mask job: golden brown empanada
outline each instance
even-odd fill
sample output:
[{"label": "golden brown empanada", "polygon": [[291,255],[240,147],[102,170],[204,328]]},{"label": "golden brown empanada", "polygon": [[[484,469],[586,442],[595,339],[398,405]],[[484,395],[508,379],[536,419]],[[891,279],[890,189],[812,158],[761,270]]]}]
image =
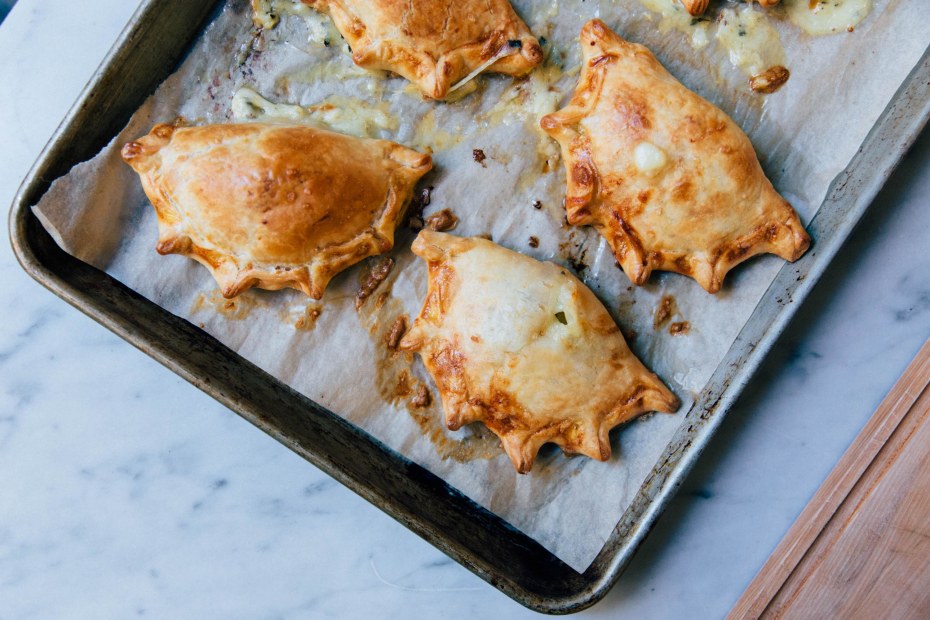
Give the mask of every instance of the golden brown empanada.
[{"label": "golden brown empanada", "polygon": [[506,0],[303,0],[304,3],[330,15],[338,29],[350,45],[355,63],[363,68],[388,70],[399,74],[417,85],[424,95],[436,99],[444,99],[453,87],[476,72],[487,71],[517,76],[525,75],[543,60],[543,52],[537,40]]},{"label": "golden brown empanada", "polygon": [[597,19],[582,28],[583,72],[569,106],[541,119],[541,127],[561,144],[567,173],[566,217],[573,225],[593,225],[605,237],[626,274],[637,284],[645,284],[653,269],[673,271],[694,277],[708,292],[718,292],[729,269],[756,254],[771,252],[793,262],[807,250],[810,239],[790,204],[776,192],[762,170],[749,139],[726,114],[679,83],[662,66],[647,48],[623,40]]},{"label": "golden brown empanada", "polygon": [[568,453],[581,453],[598,460],[607,460],[611,453],[608,431],[646,411],[675,412],[679,400],[630,352],[616,324],[594,294],[566,269],[513,252],[482,238],[461,238],[424,229],[413,243],[413,251],[428,262],[429,288],[421,313],[400,343],[401,349],[419,352],[440,391],[448,428],[455,430],[468,423],[480,421],[500,437],[504,448],[519,473],[529,472],[540,446],[551,441]]},{"label": "golden brown empanada", "polygon": [[392,248],[395,227],[403,215],[416,183],[431,167],[431,157],[388,141],[357,138],[309,127],[253,123],[188,127],[159,124],[146,136],[123,147],[123,159],[139,173],[146,193],[156,209],[160,232],[157,250],[161,254],[176,253],[191,257],[210,269],[227,298],[253,287],[275,290],[290,286],[318,300],[332,277],[348,266]]}]

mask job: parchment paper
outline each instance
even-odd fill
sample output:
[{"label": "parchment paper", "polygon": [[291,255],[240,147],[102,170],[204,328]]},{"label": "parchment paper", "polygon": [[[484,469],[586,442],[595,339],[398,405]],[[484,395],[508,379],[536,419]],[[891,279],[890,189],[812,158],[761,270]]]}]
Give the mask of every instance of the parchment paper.
[{"label": "parchment paper", "polygon": [[[577,78],[577,34],[585,20],[598,16],[627,38],[650,46],[676,77],[730,113],[750,136],[773,183],[809,222],[834,176],[845,167],[930,40],[923,2],[878,0],[870,16],[851,33],[811,39],[784,20],[776,21],[793,77],[778,93],[765,97],[749,92],[745,76],[727,62],[725,51],[712,44],[696,52],[679,31],[662,32],[657,17],[634,0],[607,2],[513,2],[535,33],[548,39],[549,63],[526,82],[500,76],[478,78],[479,90],[458,102],[440,104],[423,100],[404,80],[384,74],[372,75],[353,67],[344,41],[295,16],[286,16],[277,29],[255,33],[245,0],[229,0],[181,66],[138,111],[124,131],[96,157],[55,182],[34,210],[65,250],[110,274],[159,305],[197,325],[269,373],[356,424],[408,458],[419,463],[541,543],[576,570],[583,571],[595,557],[783,262],[775,257],[759,257],[732,273],[723,292],[712,297],[686,277],[657,273],[646,287],[633,288],[596,232],[563,226],[564,175],[556,146],[536,129],[537,117],[568,97]],[[382,339],[398,315],[416,316],[426,289],[426,268],[408,249],[414,233],[400,230],[393,253],[398,265],[376,294],[387,293],[380,308],[372,300],[357,313],[353,301],[365,263],[338,276],[318,304],[295,292],[250,291],[229,303],[221,298],[207,270],[186,258],[155,254],[156,219],[134,173],[118,157],[123,143],[147,133],[153,124],[181,116],[195,123],[229,122],[233,94],[244,84],[274,102],[311,106],[328,102],[376,112],[379,120],[361,124],[354,132],[391,139],[420,149],[433,146],[436,169],[422,184],[434,187],[426,215],[448,207],[461,219],[455,235],[491,234],[496,242],[533,256],[575,266],[627,332],[635,332],[630,346],[684,401],[678,414],[646,416],[613,433],[614,457],[607,463],[563,456],[557,449],[544,449],[531,475],[518,476],[491,436],[479,426],[454,433],[444,430],[435,392],[418,359],[391,356]],[[672,336],[666,328],[653,329],[653,314],[663,295],[673,295],[679,309],[673,320],[690,322],[689,334]],[[434,404],[426,410],[413,408],[398,381],[405,371],[432,390]],[[473,161],[473,148],[488,155],[483,166]],[[529,236],[539,238],[538,248],[529,247]]]}]

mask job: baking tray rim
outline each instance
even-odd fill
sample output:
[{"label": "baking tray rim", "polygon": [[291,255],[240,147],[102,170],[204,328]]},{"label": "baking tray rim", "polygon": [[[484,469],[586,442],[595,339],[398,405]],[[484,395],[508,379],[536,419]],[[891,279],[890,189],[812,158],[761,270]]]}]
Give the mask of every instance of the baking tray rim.
[{"label": "baking tray rim", "polygon": [[[872,128],[853,160],[834,180],[820,209],[808,226],[816,243],[810,252],[796,263],[783,265],[700,397],[684,417],[680,430],[690,418],[699,426],[678,449],[666,452],[653,471],[668,468],[664,475],[651,478],[643,487],[651,496],[633,523],[624,524],[625,513],[593,564],[602,567],[584,587],[567,595],[544,597],[487,569],[461,549],[442,532],[430,531],[407,519],[413,515],[395,514],[395,507],[382,505],[365,486],[333,469],[332,464],[309,458],[310,448],[299,449],[285,436],[280,436],[243,411],[241,404],[222,392],[222,387],[203,382],[148,338],[133,331],[92,304],[85,295],[71,289],[65,279],[44,263],[33,250],[27,223],[37,188],[52,182],[42,176],[60,156],[59,149],[77,121],[92,108],[94,97],[116,59],[141,37],[160,7],[171,0],[144,0],[34,163],[15,196],[9,216],[10,237],[14,253],[24,270],[47,289],[300,454],[332,476],[518,602],[537,611],[554,614],[571,613],[593,605],[610,590],[723,421],[724,417],[812,288],[821,277],[901,158],[930,118],[930,47],[923,55]],[[837,223],[832,220],[845,205],[849,207]],[[202,0],[204,6],[215,6],[223,0]],[[827,236],[813,234],[830,228]],[[202,30],[198,24],[193,37]],[[190,40],[182,47],[189,50]]]}]

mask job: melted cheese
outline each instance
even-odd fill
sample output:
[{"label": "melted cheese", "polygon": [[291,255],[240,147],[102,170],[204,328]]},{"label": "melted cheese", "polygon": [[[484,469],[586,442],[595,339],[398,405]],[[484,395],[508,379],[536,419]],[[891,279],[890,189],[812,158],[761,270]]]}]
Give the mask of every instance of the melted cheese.
[{"label": "melted cheese", "polygon": [[660,32],[665,33],[671,30],[675,30],[688,35],[691,45],[696,49],[701,49],[709,43],[708,32],[708,20],[696,20],[687,11],[679,0],[640,0],[641,4],[650,10],[660,14],[659,28]]},{"label": "melted cheese", "polygon": [[359,83],[359,88],[363,88],[376,99],[380,98],[387,73],[382,71],[371,71],[360,68],[352,62],[351,58],[338,56],[327,62],[311,62],[289,71],[280,76],[276,81],[275,85],[277,89],[287,91],[292,83],[301,84],[313,84],[325,81],[341,81],[352,79],[365,78]]},{"label": "melted cheese", "polygon": [[384,102],[374,105],[358,99],[340,96],[331,96],[322,103],[307,108],[313,119],[324,124],[335,131],[361,137],[381,137],[382,132],[395,132],[399,126],[399,120],[389,113],[388,103]]},{"label": "melted cheese", "polygon": [[279,16],[274,9],[272,0],[257,0],[253,5],[255,8],[253,16],[253,22],[256,26],[267,29],[273,29],[277,24],[279,20]]},{"label": "melted cheese", "polygon": [[480,65],[465,77],[455,84],[450,87],[448,91],[450,94],[458,90],[471,81],[481,73],[502,58],[512,55],[519,52],[519,48],[512,47],[508,45],[504,45],[496,54]]},{"label": "melted cheese", "polygon": [[556,168],[561,154],[558,144],[546,136],[539,126],[539,118],[556,111],[564,95],[563,78],[572,78],[579,72],[579,65],[565,72],[561,65],[563,59],[550,56],[543,65],[534,70],[527,78],[515,81],[507,88],[493,107],[485,113],[478,116],[477,120],[486,127],[493,127],[503,124],[526,123],[531,120],[529,127],[538,135],[537,162],[520,175],[517,185],[521,191],[536,181],[540,172],[547,173]]},{"label": "melted cheese", "polygon": [[276,104],[266,99],[248,87],[243,87],[235,93],[231,107],[234,120],[238,122],[259,121],[298,121],[325,129],[359,137],[379,138],[384,131],[392,132],[397,130],[400,122],[388,112],[386,102],[374,106],[361,100],[337,96],[331,97],[319,104],[307,107],[285,104]]},{"label": "melted cheese", "polygon": [[307,110],[301,106],[286,104],[276,104],[266,99],[253,90],[247,87],[242,87],[234,94],[231,104],[232,119],[237,122],[279,120],[304,120],[308,115]]},{"label": "melted cheese", "polygon": [[653,175],[664,169],[668,162],[668,158],[666,152],[657,146],[649,142],[640,142],[634,150],[634,162],[638,170],[649,175]]},{"label": "melted cheese", "polygon": [[490,126],[520,122],[531,119],[535,121],[542,116],[556,111],[563,96],[559,83],[566,75],[570,76],[577,72],[577,68],[568,72],[563,71],[558,62],[548,60],[545,64],[539,67],[522,80],[515,80],[504,92],[492,108],[478,118]]},{"label": "melted cheese", "polygon": [[730,62],[749,76],[756,75],[772,66],[786,64],[785,56],[778,32],[771,25],[765,13],[756,9],[750,4],[738,9],[725,9],[720,14],[715,38],[729,53]]},{"label": "melted cheese", "polygon": [[872,0],[784,0],[784,6],[790,20],[796,25],[812,35],[824,35],[853,30],[869,13],[872,7]]},{"label": "melted cheese", "polygon": [[[447,94],[443,101],[447,103],[453,103],[461,100],[478,90],[478,83],[474,81],[470,81],[461,85],[457,90],[451,91]],[[412,89],[408,91],[413,97],[422,98],[422,92],[411,83]]]},{"label": "melted cheese", "polygon": [[327,46],[333,42],[340,41],[341,37],[330,19],[299,0],[258,0],[253,17],[253,21],[257,26],[267,29],[275,28],[282,15],[291,15],[301,18],[306,24],[308,31],[308,42],[323,46]]},{"label": "melted cheese", "polygon": [[435,114],[436,109],[430,109],[416,124],[413,137],[409,144],[414,148],[428,148],[434,151],[440,151],[449,149],[459,144],[462,140],[464,136],[463,132],[459,132],[454,134],[438,127]]}]

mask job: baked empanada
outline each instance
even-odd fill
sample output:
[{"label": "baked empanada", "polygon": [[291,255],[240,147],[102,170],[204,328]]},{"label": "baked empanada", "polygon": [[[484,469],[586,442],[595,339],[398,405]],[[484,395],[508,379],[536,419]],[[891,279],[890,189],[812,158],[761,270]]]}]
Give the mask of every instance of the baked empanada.
[{"label": "baked empanada", "polygon": [[802,256],[811,240],[790,204],[777,193],[763,172],[749,139],[726,114],[679,83],[662,66],[647,48],[623,40],[597,19],[582,28],[583,72],[568,107],[541,118],[541,127],[561,145],[567,173],[566,207],[569,224],[592,225],[606,238],[622,268],[634,283],[644,285],[653,269],[673,271],[693,277],[709,292],[718,292],[729,269],[756,254],[771,252],[791,262]]},{"label": "baked empanada", "polygon": [[308,0],[303,2],[331,16],[337,28],[350,45],[355,63],[363,68],[387,70],[397,73],[414,83],[426,96],[441,100],[461,81],[483,71],[519,76],[526,74],[543,60],[543,52],[537,40],[514,11],[509,0]]},{"label": "baked empanada", "polygon": [[291,287],[319,300],[330,279],[348,266],[392,248],[395,228],[403,215],[417,181],[432,167],[431,157],[388,141],[357,138],[309,127],[253,123],[188,127],[159,124],[147,135],[124,146],[122,156],[139,174],[145,191],[157,211],[160,235],[156,248],[160,254],[176,253],[191,257],[210,269],[226,297],[232,297],[251,287],[273,290]]},{"label": "baked empanada", "polygon": [[560,445],[566,453],[581,453],[603,462],[611,453],[608,431],[646,411],[675,412],[680,401],[630,352],[617,325],[593,293],[564,268],[525,256],[480,238],[461,238],[424,229],[413,243],[413,251],[428,262],[429,286],[424,305],[411,330],[401,339],[400,349],[419,352],[440,391],[448,428],[455,430],[468,423],[481,421],[500,438],[504,448],[519,473],[530,472],[539,448],[548,441]]}]

